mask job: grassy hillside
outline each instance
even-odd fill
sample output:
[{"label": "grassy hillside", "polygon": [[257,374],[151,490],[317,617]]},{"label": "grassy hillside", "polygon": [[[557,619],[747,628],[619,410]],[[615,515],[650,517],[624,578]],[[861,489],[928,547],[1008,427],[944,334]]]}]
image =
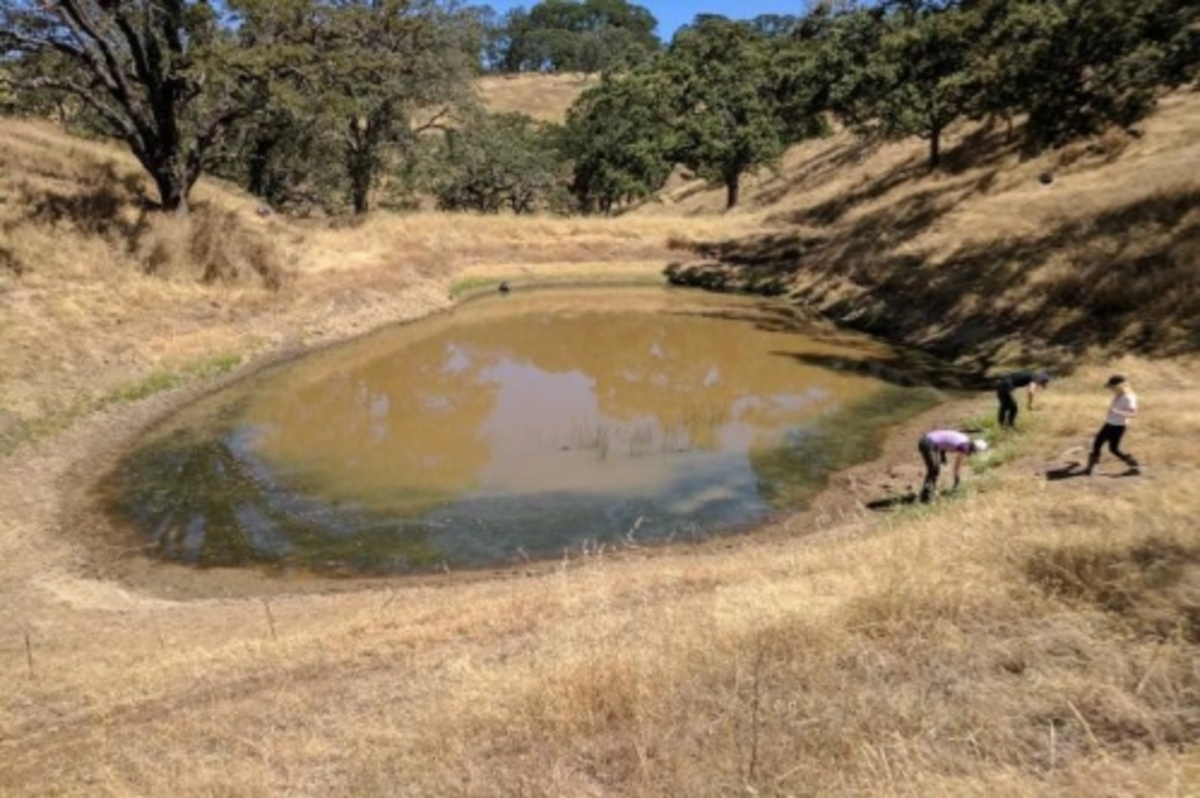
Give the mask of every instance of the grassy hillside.
[{"label": "grassy hillside", "polygon": [[[839,320],[987,368],[1011,361],[1049,360],[1065,366],[1089,352],[1193,353],[1200,345],[1200,291],[1194,275],[1200,255],[1200,96],[1194,92],[1164,98],[1157,113],[1132,135],[1119,131],[1025,160],[1003,130],[963,125],[949,143],[947,171],[928,175],[920,140],[875,146],[841,135],[792,149],[778,175],[762,175],[737,213],[760,217],[765,231],[750,238],[682,240],[678,281],[746,287],[786,294]],[[641,213],[708,215],[721,207],[722,192],[693,182],[674,188],[661,203]]]},{"label": "grassy hillside", "polygon": [[377,215],[357,224],[295,222],[280,216],[258,217],[254,199],[216,181],[204,181],[196,188],[190,219],[164,218],[145,211],[139,199],[151,191],[133,158],[116,147],[73,139],[41,123],[0,120],[0,343],[7,355],[0,362],[0,451],[119,397],[237,362],[317,344],[448,306],[452,291],[492,285],[503,276],[518,283],[579,278],[659,280],[673,234],[719,229],[735,234],[754,230],[752,219],[669,221],[650,217],[626,220],[450,216],[428,213],[399,216]]},{"label": "grassy hillside", "polygon": [[486,109],[493,113],[521,112],[541,121],[561,123],[565,120],[567,110],[582,91],[599,83],[598,76],[588,76],[577,74],[554,74],[548,75],[520,73],[522,74],[485,76],[477,82],[477,92]]},{"label": "grassy hillside", "polygon": [[[1198,95],[1169,97],[1139,138],[1114,137],[1022,162],[999,133],[960,129],[948,174],[924,174],[919,142],[869,147],[839,136],[793,150],[779,176],[763,175],[737,212],[720,214],[720,192],[691,182],[635,212],[609,220],[378,214],[357,225],[302,223],[254,214],[254,201],[219,183],[203,182],[189,220],[161,219],[141,211],[142,178],[125,153],[32,123],[0,122],[0,662],[0,795],[647,795],[1180,796],[1200,794],[1200,453],[1200,383],[1195,355]],[[497,280],[659,280],[671,260],[680,279],[773,291],[841,318],[982,364],[1062,358],[1069,367],[1015,434],[999,435],[960,497],[923,508],[899,500],[921,474],[914,438],[928,424],[984,424],[994,409],[989,393],[948,403],[900,431],[878,461],[842,472],[809,510],[748,536],[656,551],[631,546],[574,552],[559,562],[484,574],[326,584],[225,572],[184,573],[102,545],[86,500],[92,478],[136,433],[193,394],[271,359],[447,307],[466,289],[490,290]],[[1148,466],[1143,476],[1125,479],[1110,458],[1093,479],[1071,476],[1105,411],[1104,377],[1114,370],[1130,376],[1144,405],[1126,443]]]}]

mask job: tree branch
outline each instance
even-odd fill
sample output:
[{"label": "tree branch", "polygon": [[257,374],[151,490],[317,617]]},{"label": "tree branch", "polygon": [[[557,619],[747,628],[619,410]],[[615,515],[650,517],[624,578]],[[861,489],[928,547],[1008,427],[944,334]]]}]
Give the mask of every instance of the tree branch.
[{"label": "tree branch", "polygon": [[117,133],[133,145],[140,146],[136,128],[131,125],[130,121],[117,110],[101,101],[92,87],[80,84],[73,81],[47,78],[38,78],[28,81],[21,81],[20,84],[31,88],[43,88],[67,93],[79,99],[98,113],[107,122],[113,126]]},{"label": "tree branch", "polygon": [[[140,134],[148,141],[153,138],[153,131],[146,120],[130,86],[114,48],[83,10],[78,0],[61,0],[58,13],[52,12],[70,28],[74,37],[82,44],[81,52],[96,72],[106,78],[106,86],[120,105],[124,108]],[[104,62],[103,66],[88,46],[89,42],[98,49]]]}]

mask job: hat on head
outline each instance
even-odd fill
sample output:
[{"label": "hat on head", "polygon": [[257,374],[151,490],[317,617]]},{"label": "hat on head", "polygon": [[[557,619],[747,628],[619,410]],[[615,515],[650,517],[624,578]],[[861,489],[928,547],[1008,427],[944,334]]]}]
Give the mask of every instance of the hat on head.
[{"label": "hat on head", "polygon": [[1110,388],[1126,383],[1126,378],[1121,375],[1111,375],[1104,386]]},{"label": "hat on head", "polygon": [[986,451],[988,448],[988,442],[981,438],[972,441],[971,446],[972,452],[978,453]]}]

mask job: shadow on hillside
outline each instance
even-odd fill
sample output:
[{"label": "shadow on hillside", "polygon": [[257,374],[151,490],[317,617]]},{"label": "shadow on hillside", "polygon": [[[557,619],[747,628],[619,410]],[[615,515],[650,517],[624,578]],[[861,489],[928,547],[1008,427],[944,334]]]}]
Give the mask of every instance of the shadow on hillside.
[{"label": "shadow on hillside", "polygon": [[1029,552],[1023,565],[1024,575],[1033,586],[1054,597],[1090,604],[1126,622],[1135,633],[1164,640],[1181,638],[1190,643],[1200,643],[1200,611],[1195,602],[1195,587],[1200,581],[1200,545],[1152,537],[1121,548],[1100,543],[1056,547],[1044,546]]},{"label": "shadow on hillside", "polygon": [[[193,204],[188,214],[169,233],[155,232],[154,218],[160,206],[144,197],[141,176],[119,173],[112,163],[92,163],[78,180],[78,187],[68,192],[34,187],[28,184],[20,186],[23,215],[4,224],[7,232],[20,225],[32,224],[55,230],[63,226],[90,237],[103,238],[125,251],[145,274],[192,273],[203,283],[230,283],[254,279],[273,290],[280,288],[289,278],[270,240],[240,220],[238,214],[201,201]],[[16,271],[25,267],[13,254],[7,260],[0,250],[0,266]]]},{"label": "shadow on hillside", "polygon": [[949,174],[960,174],[986,167],[996,168],[1002,160],[1019,152],[1022,139],[1018,132],[1003,130],[996,122],[988,122],[976,128],[942,152],[941,170]]},{"label": "shadow on hillside", "polygon": [[36,190],[27,185],[21,186],[21,202],[27,209],[23,219],[11,224],[33,223],[54,227],[67,223],[85,234],[106,237],[117,241],[132,253],[149,230],[149,204],[142,191],[141,177],[131,174],[119,174],[113,162],[91,164],[79,180],[78,188],[72,191]]},{"label": "shadow on hillside", "polygon": [[935,269],[926,268],[926,253],[905,249],[905,245],[953,207],[965,188],[960,184],[938,185],[865,215],[830,237],[778,234],[696,246],[701,262],[671,264],[666,273],[671,283],[783,295],[815,307],[841,323],[901,342],[918,343],[923,349],[984,372],[1013,341],[1029,353],[1035,339],[1070,353],[1095,345],[1145,354],[1175,355],[1200,349],[1200,284],[1194,268],[1200,257],[1200,189],[1192,188],[1145,196],[1086,220],[1065,223],[1039,234],[963,245]]},{"label": "shadow on hillside", "polygon": [[801,224],[823,226],[834,224],[855,207],[882,197],[898,187],[915,179],[929,170],[917,159],[910,158],[882,177],[864,181],[861,186],[812,207],[775,217],[780,221],[792,224]]},{"label": "shadow on hillside", "polygon": [[825,152],[808,161],[791,175],[773,182],[755,195],[755,201],[763,205],[770,205],[787,196],[805,191],[820,185],[834,175],[841,174],[843,170],[860,164],[878,150],[878,143],[867,138],[855,138],[852,143],[845,145],[833,145]]},{"label": "shadow on hillside", "polygon": [[5,247],[0,247],[0,271],[6,271],[17,277],[22,276],[26,271],[26,267],[11,248]]},{"label": "shadow on hillside", "polygon": [[903,352],[887,357],[866,357],[860,358],[810,353],[773,352],[777,356],[790,358],[799,363],[835,371],[860,373],[891,384],[903,387],[927,386],[940,389],[959,390],[984,390],[992,387],[992,382],[977,372],[952,365],[918,353]]},{"label": "shadow on hillside", "polygon": [[[1018,147],[1016,140],[994,126],[982,126],[963,137],[942,153],[942,164],[937,172],[943,180],[954,180],[953,188],[986,193],[994,182],[1002,160],[1015,153]],[[824,226],[836,223],[857,207],[882,198],[901,186],[930,172],[926,154],[906,158],[878,177],[867,177],[855,187],[832,198],[808,207],[771,216],[768,221],[802,225]],[[879,144],[863,139],[848,147],[838,147],[807,164],[790,181],[758,194],[757,201],[769,205],[790,193],[797,193],[819,184],[844,168],[859,164],[875,152]],[[955,177],[988,169],[982,176]]]}]

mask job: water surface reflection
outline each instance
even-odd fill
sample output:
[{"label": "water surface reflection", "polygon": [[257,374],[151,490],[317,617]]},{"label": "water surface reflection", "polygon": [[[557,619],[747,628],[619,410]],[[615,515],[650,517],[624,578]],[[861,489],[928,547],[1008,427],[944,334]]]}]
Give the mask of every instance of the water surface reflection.
[{"label": "water surface reflection", "polygon": [[648,289],[524,292],[474,302],[449,313],[317,354],[201,403],[162,427],[112,475],[108,491],[113,509],[134,522],[164,556],[202,563],[290,562],[335,570],[400,571],[443,565],[476,565],[558,553],[585,540],[657,539],[744,526],[803,500],[834,469],[869,455],[883,427],[935,401],[931,391],[890,385],[860,370],[826,368],[814,363],[887,357],[887,349],[869,339],[824,339],[778,323],[781,306],[749,299]]}]

